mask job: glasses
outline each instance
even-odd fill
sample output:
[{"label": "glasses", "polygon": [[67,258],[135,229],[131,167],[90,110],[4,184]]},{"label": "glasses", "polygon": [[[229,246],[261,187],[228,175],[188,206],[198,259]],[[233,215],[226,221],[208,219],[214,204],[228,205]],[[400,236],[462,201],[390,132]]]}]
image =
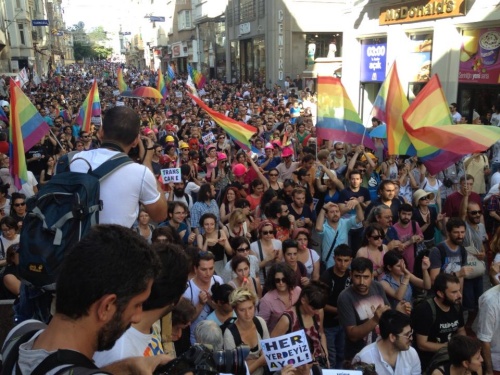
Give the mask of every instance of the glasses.
[{"label": "glasses", "polygon": [[338,151],[344,150],[344,148],[336,148],[337,152]]},{"label": "glasses", "polygon": [[409,339],[413,336],[413,330],[409,331],[408,333],[404,334],[396,334],[396,336],[401,336],[405,337]]},{"label": "glasses", "polygon": [[220,137],[217,139],[222,140],[226,139],[224,138],[226,137]]},{"label": "glasses", "polygon": [[262,231],[261,234],[264,235],[268,235],[270,234],[274,235],[275,233],[275,231],[273,230],[271,231]]},{"label": "glasses", "polygon": [[270,177],[276,177],[279,175],[277,174],[269,174]]},{"label": "glasses", "polygon": [[284,278],[275,278],[274,280],[276,284],[278,284],[282,283],[286,284],[286,279]]},{"label": "glasses", "polygon": [[421,198],[420,197],[419,201],[429,200],[429,197],[427,196],[425,196]]},{"label": "glasses", "polygon": [[26,203],[24,202],[20,203],[15,203],[14,206],[17,207],[25,206]]},{"label": "glasses", "polygon": [[237,248],[237,252],[243,253],[244,252],[249,252],[250,250],[250,248],[248,247],[243,247],[241,248]]},{"label": "glasses", "polygon": [[184,211],[182,212],[174,212],[175,215],[186,215],[188,214]]},{"label": "glasses", "polygon": [[483,213],[479,210],[474,210],[476,211],[468,211],[470,214],[475,216],[476,215],[480,215]]},{"label": "glasses", "polygon": [[371,236],[372,239],[377,240],[384,239],[384,236],[380,235],[375,235],[377,236]]},{"label": "glasses", "polygon": [[358,170],[362,173],[366,172],[366,169],[360,169]]}]

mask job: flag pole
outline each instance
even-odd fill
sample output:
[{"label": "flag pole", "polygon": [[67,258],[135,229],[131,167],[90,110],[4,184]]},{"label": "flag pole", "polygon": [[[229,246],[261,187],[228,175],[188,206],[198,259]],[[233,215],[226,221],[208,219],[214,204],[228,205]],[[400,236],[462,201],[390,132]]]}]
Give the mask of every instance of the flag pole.
[{"label": "flag pole", "polygon": [[49,129],[49,131],[52,135],[56,141],[57,143],[60,147],[62,149],[63,147],[59,140],[55,135],[52,130],[53,129]]}]

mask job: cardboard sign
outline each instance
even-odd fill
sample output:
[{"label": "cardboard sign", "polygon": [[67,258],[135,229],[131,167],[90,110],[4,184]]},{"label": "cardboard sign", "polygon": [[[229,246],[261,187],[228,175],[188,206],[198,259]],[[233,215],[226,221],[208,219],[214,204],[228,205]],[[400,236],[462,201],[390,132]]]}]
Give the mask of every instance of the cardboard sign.
[{"label": "cardboard sign", "polygon": [[175,97],[177,98],[181,98],[181,100],[183,96],[181,91],[175,91]]},{"label": "cardboard sign", "polygon": [[113,95],[115,96],[119,96],[120,94],[120,90],[113,90]]},{"label": "cardboard sign", "polygon": [[173,183],[177,183],[182,182],[181,175],[181,169],[179,168],[170,168],[168,169],[163,169],[161,170],[161,174],[163,182],[167,184],[172,182]]},{"label": "cardboard sign", "polygon": [[117,107],[119,106],[123,106],[126,104],[124,102],[120,101],[116,101],[116,105]]},{"label": "cardboard sign", "polygon": [[211,131],[204,136],[202,138],[204,144],[208,144],[215,140],[215,137],[213,133]]},{"label": "cardboard sign", "polygon": [[260,343],[269,369],[273,372],[277,371],[290,364],[296,367],[306,364],[312,361],[313,359],[310,352],[308,342],[304,330],[301,330],[270,339],[261,340]]}]

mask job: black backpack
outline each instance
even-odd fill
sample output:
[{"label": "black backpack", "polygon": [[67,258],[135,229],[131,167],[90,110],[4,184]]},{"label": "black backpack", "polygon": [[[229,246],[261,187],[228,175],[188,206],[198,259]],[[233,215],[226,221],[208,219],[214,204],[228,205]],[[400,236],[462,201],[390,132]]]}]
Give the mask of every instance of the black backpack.
[{"label": "black backpack", "polygon": [[27,200],[27,214],[23,222],[20,237],[19,262],[19,274],[25,284],[48,291],[55,291],[55,280],[66,252],[86,234],[92,226],[99,223],[99,213],[102,209],[103,203],[100,199],[100,182],[118,169],[133,162],[125,153],[118,153],[93,171],[89,167],[89,172],[85,173],[73,172],[69,170],[70,163],[76,160],[87,161],[81,158],[72,159],[76,151],[62,157],[57,166],[57,173],[40,190],[36,195]]},{"label": "black backpack", "polygon": [[[56,368],[66,364],[72,365],[58,371],[56,375],[80,375],[103,374],[109,374],[99,369],[98,369],[92,361],[82,354],[78,352],[70,350],[58,350],[47,357],[33,370],[32,375],[43,375]],[[20,368],[17,364],[19,357],[19,349],[22,344],[27,342],[38,332],[46,328],[46,324],[35,320],[28,320],[12,329],[3,345],[1,353],[3,361],[1,368],[1,373],[7,375],[12,374],[15,368],[15,374],[21,374]]]},{"label": "black backpack", "polygon": [[[226,329],[229,329],[234,339],[234,342],[236,347],[241,346],[243,342],[242,341],[240,334],[236,325],[235,326],[236,317],[232,317],[228,319],[220,326],[223,336]],[[262,340],[263,336],[263,328],[260,321],[257,317],[253,316],[253,321],[259,334]]]}]

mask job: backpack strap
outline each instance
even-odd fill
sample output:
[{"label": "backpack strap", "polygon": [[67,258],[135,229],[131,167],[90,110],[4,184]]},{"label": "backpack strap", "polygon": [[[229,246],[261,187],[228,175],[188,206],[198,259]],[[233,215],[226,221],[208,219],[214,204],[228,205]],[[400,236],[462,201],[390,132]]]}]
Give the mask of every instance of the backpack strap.
[{"label": "backpack strap", "polygon": [[431,326],[435,323],[436,319],[436,308],[435,303],[433,299],[434,298],[429,298],[431,299],[427,299],[427,303],[428,303],[431,309],[432,317]]},{"label": "backpack strap", "polygon": [[[264,259],[263,251],[261,241],[259,240],[257,241],[259,252],[259,254],[262,262]],[[266,267],[264,265],[263,270],[264,279],[268,278],[267,277]]]},{"label": "backpack strap", "polygon": [[[259,334],[261,339],[264,339],[263,334],[263,328],[259,319],[257,318],[259,317],[254,316],[253,319],[253,321]],[[255,280],[254,281],[255,283]]]},{"label": "backpack strap", "polygon": [[69,371],[72,375],[78,373],[72,370],[76,368],[82,368],[86,370],[85,372],[90,374],[97,373],[103,373],[91,360],[81,353],[71,350],[61,349],[51,354],[47,357],[36,367],[32,373],[32,375],[43,375],[56,368],[63,365],[69,364],[75,366],[69,366],[57,372],[56,374],[63,374]]},{"label": "backpack strap", "polygon": [[442,271],[445,264],[446,254],[446,250],[444,247],[443,243],[440,243],[436,245],[436,246],[440,253],[441,263],[441,265],[440,270]]},{"label": "backpack strap", "polygon": [[241,346],[242,342],[241,336],[237,327],[235,323],[233,321],[227,328],[231,333],[233,337],[235,344],[236,347]]},{"label": "backpack strap", "polygon": [[128,164],[134,163],[132,159],[127,155],[123,153],[118,153],[103,163],[97,168],[90,173],[97,177],[101,182],[116,170]]}]

